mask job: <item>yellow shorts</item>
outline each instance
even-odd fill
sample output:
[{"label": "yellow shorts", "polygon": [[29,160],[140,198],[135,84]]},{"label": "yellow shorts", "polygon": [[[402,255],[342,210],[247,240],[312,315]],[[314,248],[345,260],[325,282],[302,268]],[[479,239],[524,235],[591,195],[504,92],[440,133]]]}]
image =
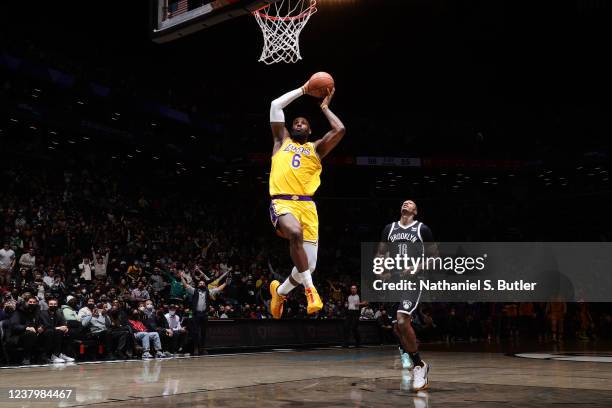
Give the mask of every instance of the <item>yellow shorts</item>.
[{"label": "yellow shorts", "polygon": [[316,244],[318,241],[318,225],[319,227],[317,210],[314,201],[303,201],[279,199],[272,199],[270,207],[270,216],[272,223],[278,232],[278,218],[283,215],[288,214],[292,214],[298,221],[301,225],[303,232],[303,237],[304,241],[311,242]]}]

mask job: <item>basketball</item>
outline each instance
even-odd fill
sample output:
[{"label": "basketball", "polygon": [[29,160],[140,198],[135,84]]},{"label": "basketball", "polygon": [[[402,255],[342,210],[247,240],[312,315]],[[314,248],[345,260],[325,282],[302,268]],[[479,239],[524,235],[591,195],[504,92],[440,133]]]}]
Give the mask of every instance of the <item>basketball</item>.
[{"label": "basketball", "polygon": [[334,87],[334,81],[333,77],[329,74],[325,72],[318,72],[313,74],[306,84],[306,92],[307,94],[317,98],[324,98]]}]

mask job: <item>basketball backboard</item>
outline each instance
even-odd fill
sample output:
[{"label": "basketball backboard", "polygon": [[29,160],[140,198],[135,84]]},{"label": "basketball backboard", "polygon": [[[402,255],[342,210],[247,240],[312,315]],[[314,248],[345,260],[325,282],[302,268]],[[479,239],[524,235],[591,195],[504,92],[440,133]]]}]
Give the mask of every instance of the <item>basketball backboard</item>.
[{"label": "basketball backboard", "polygon": [[151,0],[151,35],[154,42],[162,43],[174,40],[224,21],[241,16],[250,14],[255,11],[278,0],[155,0]]}]

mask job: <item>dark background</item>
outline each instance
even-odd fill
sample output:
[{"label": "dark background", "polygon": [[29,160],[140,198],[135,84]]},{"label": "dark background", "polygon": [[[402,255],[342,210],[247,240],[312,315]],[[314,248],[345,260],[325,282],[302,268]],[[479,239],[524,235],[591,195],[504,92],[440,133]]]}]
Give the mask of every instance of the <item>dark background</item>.
[{"label": "dark background", "polygon": [[[610,63],[607,57],[610,8],[604,1],[542,2],[492,1],[365,1],[322,3],[301,36],[303,62],[270,66],[257,62],[262,42],[260,30],[250,16],[232,20],[168,44],[154,44],[149,37],[149,3],[144,1],[84,4],[72,1],[61,3],[12,2],[4,5],[0,18],[1,50],[26,61],[33,67],[51,67],[74,76],[74,85],[62,88],[30,70],[1,68],[4,79],[2,129],[14,129],[4,133],[3,150],[12,148],[11,160],[33,157],[49,171],[68,165],[121,173],[124,185],[140,191],[163,189],[169,193],[186,192],[195,197],[235,197],[258,206],[265,219],[269,151],[268,108],[271,99],[302,84],[313,71],[326,70],[334,75],[338,89],[332,107],[343,120],[349,132],[325,166],[319,197],[323,239],[333,240],[338,230],[358,229],[361,239],[374,239],[382,225],[396,218],[401,200],[411,197],[421,204],[421,216],[441,239],[495,239],[607,240],[609,231],[610,184],[608,174],[610,123],[609,113]],[[355,156],[417,157],[430,164],[417,168],[365,167],[349,164]],[[317,136],[327,131],[314,99],[303,98],[287,109],[287,117],[304,113],[312,120]],[[170,120],[141,107],[156,102],[189,114],[190,125]],[[111,89],[108,97],[92,97],[91,82]],[[92,131],[83,121],[110,127]],[[512,166],[498,165],[503,160],[512,160]],[[486,159],[490,165],[473,165]],[[451,158],[460,162],[435,162]],[[19,115],[19,124],[9,121]]]}]

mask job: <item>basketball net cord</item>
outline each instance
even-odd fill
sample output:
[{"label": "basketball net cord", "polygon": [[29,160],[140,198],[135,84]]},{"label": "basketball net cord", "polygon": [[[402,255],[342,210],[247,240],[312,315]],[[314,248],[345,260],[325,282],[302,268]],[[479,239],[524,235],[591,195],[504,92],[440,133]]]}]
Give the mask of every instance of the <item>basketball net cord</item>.
[{"label": "basketball net cord", "polygon": [[259,61],[269,65],[277,62],[294,63],[302,59],[300,54],[299,37],[302,30],[307,23],[311,15],[317,11],[316,4],[316,0],[281,0],[253,12],[253,14],[262,31],[264,42],[263,49]]}]

